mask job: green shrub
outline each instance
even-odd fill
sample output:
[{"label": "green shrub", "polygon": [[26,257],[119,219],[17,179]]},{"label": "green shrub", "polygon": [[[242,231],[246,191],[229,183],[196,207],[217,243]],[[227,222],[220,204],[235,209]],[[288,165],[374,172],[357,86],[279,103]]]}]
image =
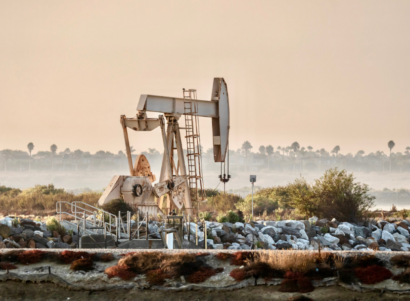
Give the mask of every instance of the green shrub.
[{"label": "green shrub", "polygon": [[217,222],[221,223],[228,222],[228,217],[225,215],[220,215],[222,214],[218,215],[216,219],[217,221]]},{"label": "green shrub", "polygon": [[200,212],[199,216],[200,218],[205,220],[206,221],[211,221],[212,219],[212,213],[211,213],[207,211],[203,211],[205,212]]},{"label": "green shrub", "polygon": [[66,234],[66,230],[64,226],[62,226],[58,220],[54,217],[50,217],[46,222],[47,229],[52,233],[55,231],[62,237]]},{"label": "green shrub", "polygon": [[300,213],[306,216],[316,216],[320,218],[335,218],[339,220],[356,223],[366,217],[365,214],[373,206],[375,197],[368,194],[369,190],[368,185],[355,182],[354,174],[348,174],[345,170],[339,171],[337,168],[326,170],[325,175],[312,184],[308,184],[305,179],[301,178],[296,180],[291,192],[292,199],[291,204]]},{"label": "green shrub", "polygon": [[320,228],[321,233],[325,234],[328,233],[329,233],[329,228],[326,226]]},{"label": "green shrub", "polygon": [[133,208],[128,204],[121,198],[117,199],[115,199],[111,201],[103,206],[102,207],[103,210],[108,212],[116,216],[118,216],[118,213],[121,212],[121,214],[125,214],[128,211],[132,212],[131,213],[131,217],[134,213]]},{"label": "green shrub", "polygon": [[229,210],[227,214],[227,218],[229,223],[234,223],[239,222],[239,218],[238,214],[231,210]]},{"label": "green shrub", "polygon": [[208,200],[207,205],[208,203],[210,207],[212,207],[214,211],[219,212],[225,212],[234,208],[236,204],[243,201],[243,199],[239,196],[234,194],[226,193],[220,193],[214,196],[208,197]]},{"label": "green shrub", "polygon": [[[278,202],[272,199],[265,196],[255,195],[254,194],[253,207],[254,211],[254,215],[258,215],[263,213],[265,210],[267,214],[278,208]],[[235,205],[235,207],[245,213],[250,214],[252,211],[252,196],[248,195],[245,199],[239,202]]]}]

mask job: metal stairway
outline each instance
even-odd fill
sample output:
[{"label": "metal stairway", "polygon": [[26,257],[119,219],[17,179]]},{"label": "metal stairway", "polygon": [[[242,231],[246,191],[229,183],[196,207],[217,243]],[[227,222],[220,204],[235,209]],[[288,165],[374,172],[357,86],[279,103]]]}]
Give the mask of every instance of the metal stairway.
[{"label": "metal stairway", "polygon": [[[198,210],[199,213],[199,202],[204,200],[204,189],[202,169],[201,167],[202,163],[201,150],[199,126],[199,121],[196,115],[198,109],[189,101],[184,101],[184,108],[185,124],[186,134],[187,150],[188,170],[188,181],[192,200],[197,202]],[[196,100],[196,90],[192,89],[187,90],[183,89],[183,97],[187,100],[191,99]]]}]

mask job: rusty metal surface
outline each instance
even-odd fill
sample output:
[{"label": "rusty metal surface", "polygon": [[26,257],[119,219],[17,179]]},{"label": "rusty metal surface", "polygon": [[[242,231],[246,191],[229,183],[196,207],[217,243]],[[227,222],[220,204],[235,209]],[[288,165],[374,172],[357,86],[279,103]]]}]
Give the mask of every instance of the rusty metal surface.
[{"label": "rusty metal surface", "polygon": [[141,177],[148,177],[152,184],[156,179],[155,175],[151,172],[150,164],[149,164],[148,160],[143,154],[137,156],[134,166],[134,176]]}]

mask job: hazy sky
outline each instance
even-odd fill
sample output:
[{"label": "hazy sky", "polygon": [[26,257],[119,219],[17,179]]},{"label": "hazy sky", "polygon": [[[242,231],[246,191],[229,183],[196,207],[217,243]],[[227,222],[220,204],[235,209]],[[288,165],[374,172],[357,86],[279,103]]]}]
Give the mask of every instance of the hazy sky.
[{"label": "hazy sky", "polygon": [[[0,0],[0,148],[25,149],[29,141],[35,144],[35,151],[47,150],[53,142],[62,150],[68,147],[72,150],[79,148],[93,152],[100,150],[125,150],[119,115],[135,116],[139,94],[154,94],[181,97],[183,88],[196,88],[200,99],[210,99],[213,77],[224,77],[228,85],[231,111],[231,148],[238,149],[244,140],[249,140],[256,150],[260,145],[287,146],[297,140],[301,146],[330,149],[339,144],[342,152],[388,150],[387,143],[392,138],[396,143],[395,151],[403,151],[410,143],[410,1],[238,1],[173,1],[20,1]],[[153,146],[162,151],[160,132],[130,134],[131,143],[139,152]],[[206,148],[211,146],[211,122],[202,118],[201,125],[202,142]]]}]

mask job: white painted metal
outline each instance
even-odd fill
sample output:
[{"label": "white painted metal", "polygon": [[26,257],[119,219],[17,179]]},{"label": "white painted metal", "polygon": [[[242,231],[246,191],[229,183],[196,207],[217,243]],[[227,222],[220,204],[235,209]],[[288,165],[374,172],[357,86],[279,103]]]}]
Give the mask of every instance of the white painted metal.
[{"label": "white painted metal", "polygon": [[[184,115],[184,102],[187,101],[183,98],[171,97],[151,95],[141,95],[137,108],[138,111],[163,112],[162,113],[175,114]],[[216,118],[219,117],[218,112],[218,103],[214,101],[198,100],[192,100],[193,106],[196,106],[198,110],[197,110],[196,116]]]},{"label": "white painted metal", "polygon": [[166,236],[166,240],[168,249],[174,249],[173,245],[174,241],[174,237],[173,233],[167,233]]}]

